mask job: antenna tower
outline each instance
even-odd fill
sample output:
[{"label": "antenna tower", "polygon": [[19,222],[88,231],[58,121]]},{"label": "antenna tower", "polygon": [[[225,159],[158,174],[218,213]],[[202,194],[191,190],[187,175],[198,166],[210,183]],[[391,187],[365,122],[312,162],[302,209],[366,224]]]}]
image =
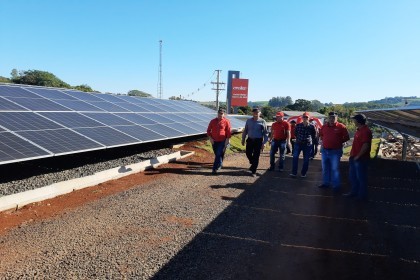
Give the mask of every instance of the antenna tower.
[{"label": "antenna tower", "polygon": [[159,40],[159,64],[158,79],[158,83],[157,98],[162,99],[162,40]]},{"label": "antenna tower", "polygon": [[224,82],[220,82],[219,80],[220,72],[223,70],[215,70],[217,73],[217,81],[215,82],[211,82],[212,84],[216,86],[216,88],[213,88],[211,89],[216,91],[216,110],[220,109],[219,108],[219,97],[220,91],[224,90],[224,89],[220,87],[225,85],[225,83]]}]

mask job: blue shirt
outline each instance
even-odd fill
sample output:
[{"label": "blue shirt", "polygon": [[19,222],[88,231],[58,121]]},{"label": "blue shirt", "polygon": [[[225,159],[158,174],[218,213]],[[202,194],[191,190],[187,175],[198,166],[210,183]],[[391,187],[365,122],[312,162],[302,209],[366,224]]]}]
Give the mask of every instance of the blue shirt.
[{"label": "blue shirt", "polygon": [[249,138],[263,138],[263,144],[265,144],[268,140],[268,134],[267,127],[266,123],[264,119],[260,118],[258,120],[254,120],[254,118],[249,118],[246,122],[245,128],[242,135],[242,139],[244,142],[247,134]]}]

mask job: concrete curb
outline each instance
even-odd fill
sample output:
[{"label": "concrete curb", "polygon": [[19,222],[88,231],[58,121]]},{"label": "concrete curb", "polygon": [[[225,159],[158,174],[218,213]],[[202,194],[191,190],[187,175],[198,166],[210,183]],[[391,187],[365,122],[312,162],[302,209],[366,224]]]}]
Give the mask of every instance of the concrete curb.
[{"label": "concrete curb", "polygon": [[94,186],[107,181],[117,179],[123,177],[149,169],[158,167],[159,165],[164,164],[188,157],[195,153],[192,151],[179,151],[171,154],[162,156],[134,164],[119,167],[95,173],[94,175],[69,180],[56,183],[40,188],[6,196],[0,197],[0,211],[12,209],[17,209],[31,203],[37,202],[72,192],[72,191]]}]

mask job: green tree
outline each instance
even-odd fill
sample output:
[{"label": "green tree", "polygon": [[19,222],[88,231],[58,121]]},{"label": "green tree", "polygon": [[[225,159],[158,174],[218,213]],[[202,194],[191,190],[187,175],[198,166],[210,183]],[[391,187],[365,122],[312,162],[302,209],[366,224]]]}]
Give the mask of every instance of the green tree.
[{"label": "green tree", "polygon": [[250,106],[242,106],[238,108],[238,114],[245,115],[249,115],[251,113],[252,109]]},{"label": "green tree", "polygon": [[319,111],[320,109],[324,107],[324,103],[323,105],[320,101],[316,100],[312,100],[311,103],[311,107],[312,107],[311,111]]},{"label": "green tree", "polygon": [[312,111],[311,102],[311,101],[303,99],[297,99],[293,105],[290,105],[286,106],[286,109],[289,109],[295,111]]},{"label": "green tree", "polygon": [[11,76],[12,81],[13,79],[17,79],[19,77],[19,73],[17,69],[12,69],[11,74],[10,72]]},{"label": "green tree", "polygon": [[147,97],[152,97],[152,95],[139,90],[131,90],[126,93],[130,96],[134,96]]},{"label": "green tree", "polygon": [[265,106],[261,108],[261,114],[262,118],[263,118],[268,121],[272,121],[276,113],[276,109],[270,106]]},{"label": "green tree", "polygon": [[94,91],[90,86],[86,84],[82,84],[82,85],[75,86],[74,89],[75,89],[86,92],[94,92]]},{"label": "green tree", "polygon": [[18,76],[14,78],[13,78],[15,69],[13,69],[12,72],[12,80],[14,83],[21,84],[33,85],[50,87],[54,87],[71,88],[71,86],[61,80],[51,73],[45,71],[35,70],[28,70],[21,73],[20,72]]},{"label": "green tree", "polygon": [[10,83],[11,81],[11,80],[5,77],[1,76],[0,77],[0,82],[5,83]]}]

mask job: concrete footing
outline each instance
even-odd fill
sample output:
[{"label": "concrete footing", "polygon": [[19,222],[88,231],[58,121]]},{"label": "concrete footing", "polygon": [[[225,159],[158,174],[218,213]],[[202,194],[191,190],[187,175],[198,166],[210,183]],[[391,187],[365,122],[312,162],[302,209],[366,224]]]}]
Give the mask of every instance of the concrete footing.
[{"label": "concrete footing", "polygon": [[188,151],[179,151],[171,154],[162,156],[141,162],[125,166],[122,166],[99,172],[89,176],[56,183],[43,187],[37,189],[0,197],[0,211],[12,209],[17,209],[31,203],[37,202],[51,198],[84,188],[94,186],[107,181],[116,179],[136,173],[141,172],[147,169],[155,168],[162,164],[176,161],[194,154],[194,152]]}]

